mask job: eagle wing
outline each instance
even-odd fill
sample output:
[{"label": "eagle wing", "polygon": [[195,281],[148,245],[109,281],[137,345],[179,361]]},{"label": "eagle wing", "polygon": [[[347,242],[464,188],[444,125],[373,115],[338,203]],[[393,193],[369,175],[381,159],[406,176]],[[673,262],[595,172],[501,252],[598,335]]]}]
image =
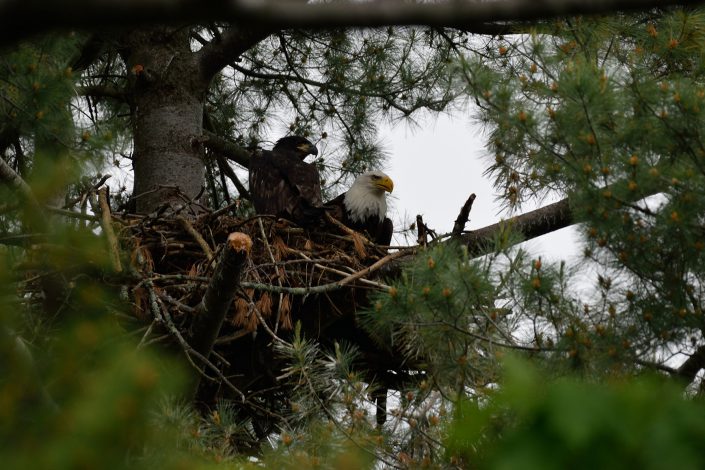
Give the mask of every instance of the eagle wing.
[{"label": "eagle wing", "polygon": [[305,163],[296,157],[287,153],[263,151],[261,155],[252,159],[250,167],[250,188],[253,204],[257,213],[264,214],[270,214],[289,219],[300,224],[306,224],[321,216],[323,211],[319,173],[314,165]]}]

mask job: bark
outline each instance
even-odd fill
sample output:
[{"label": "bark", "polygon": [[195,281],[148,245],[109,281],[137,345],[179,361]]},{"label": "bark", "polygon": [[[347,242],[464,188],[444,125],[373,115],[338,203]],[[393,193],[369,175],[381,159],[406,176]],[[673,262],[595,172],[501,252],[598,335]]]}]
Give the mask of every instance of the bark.
[{"label": "bark", "polygon": [[124,56],[131,75],[131,102],[133,106],[134,130],[134,145],[133,162],[134,178],[133,197],[137,213],[149,213],[168,203],[174,208],[199,202],[195,200],[205,183],[205,166],[200,143],[203,132],[203,112],[206,93],[212,77],[228,63],[270,34],[266,30],[232,29],[226,32],[220,40],[207,45],[194,54],[190,49],[189,28],[158,26],[132,31],[123,38],[128,50]]},{"label": "bark", "polygon": [[498,234],[507,227],[511,227],[514,231],[523,235],[522,242],[569,226],[577,222],[570,208],[569,202],[567,198],[544,207],[480,229],[472,231],[462,236],[461,241],[467,246],[470,253],[475,256],[481,256],[493,251],[493,241]]},{"label": "bark", "polygon": [[198,64],[189,46],[188,28],[182,30],[163,27],[157,27],[150,29],[131,31],[124,39],[128,45],[127,67],[131,72],[134,127],[134,149],[133,158],[134,180],[133,196],[137,213],[150,213],[163,204],[183,205],[194,199],[199,193],[204,182],[205,167],[198,148],[192,144],[193,138],[201,135],[203,110],[207,82],[200,77]]}]

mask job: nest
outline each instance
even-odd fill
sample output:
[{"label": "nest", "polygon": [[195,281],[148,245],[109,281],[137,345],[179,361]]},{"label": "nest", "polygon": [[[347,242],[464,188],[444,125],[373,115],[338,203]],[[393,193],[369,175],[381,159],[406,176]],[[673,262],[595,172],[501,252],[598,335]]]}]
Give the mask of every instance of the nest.
[{"label": "nest", "polygon": [[[314,336],[320,336],[328,325],[366,305],[366,290],[380,288],[384,285],[355,275],[386,255],[386,251],[368,241],[360,235],[331,220],[314,229],[303,229],[280,219],[264,216],[243,220],[225,216],[216,218],[209,214],[191,222],[181,217],[169,218],[144,218],[127,225],[120,237],[131,245],[131,262],[134,268],[152,283],[161,302],[169,304],[177,313],[175,319],[183,323],[201,301],[227,236],[233,232],[243,232],[252,239],[253,245],[241,277],[240,284],[220,335],[219,344],[228,338],[233,341],[255,331],[264,323],[268,331],[278,333],[292,330],[297,320],[312,327]],[[143,281],[139,281],[133,288],[137,316],[147,321],[152,319],[149,296]]]}]

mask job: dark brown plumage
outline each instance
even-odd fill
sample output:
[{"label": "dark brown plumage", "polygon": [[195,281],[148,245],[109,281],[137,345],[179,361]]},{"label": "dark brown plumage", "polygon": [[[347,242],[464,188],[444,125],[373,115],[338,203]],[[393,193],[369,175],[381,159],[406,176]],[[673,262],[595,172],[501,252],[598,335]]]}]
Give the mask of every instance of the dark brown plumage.
[{"label": "dark brown plumage", "polygon": [[326,207],[334,211],[332,215],[349,227],[359,232],[364,233],[377,244],[386,246],[390,245],[393,233],[393,225],[391,220],[386,217],[386,197],[385,192],[393,192],[393,182],[387,175],[379,171],[371,171],[358,176],[349,190],[327,203]]},{"label": "dark brown plumage", "polygon": [[323,214],[320,179],[316,166],[303,161],[310,154],[317,155],[318,151],[311,142],[301,136],[290,136],[279,139],[271,151],[263,151],[251,160],[249,177],[250,191],[254,208],[258,214],[268,214],[287,219],[304,226],[312,225],[322,219]]}]

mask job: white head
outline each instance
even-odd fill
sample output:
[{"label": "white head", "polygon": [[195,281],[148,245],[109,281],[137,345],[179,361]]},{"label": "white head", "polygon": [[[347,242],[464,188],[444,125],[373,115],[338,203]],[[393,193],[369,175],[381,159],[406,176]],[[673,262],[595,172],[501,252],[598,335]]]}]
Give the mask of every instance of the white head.
[{"label": "white head", "polygon": [[387,209],[385,192],[393,192],[393,183],[390,177],[380,171],[371,171],[359,175],[345,195],[344,202],[346,208],[350,213],[352,219],[356,222],[361,222],[369,217],[375,216],[382,220],[386,215],[386,209]]}]

